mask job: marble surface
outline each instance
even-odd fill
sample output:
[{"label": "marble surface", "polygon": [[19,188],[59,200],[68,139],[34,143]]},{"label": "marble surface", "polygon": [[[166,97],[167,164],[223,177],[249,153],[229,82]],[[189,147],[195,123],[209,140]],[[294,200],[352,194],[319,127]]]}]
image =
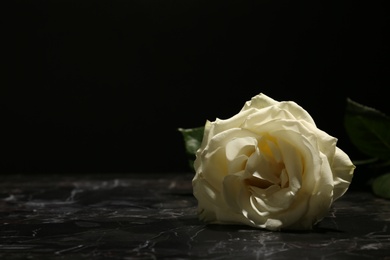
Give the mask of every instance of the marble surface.
[{"label": "marble surface", "polygon": [[207,225],[198,221],[196,213],[196,201],[192,194],[191,174],[181,174],[140,174],[18,175],[0,176],[0,259],[173,259],[390,259],[390,201],[373,196],[369,191],[349,190],[340,200],[336,201],[328,215],[312,232],[274,232],[256,229],[244,226]]}]

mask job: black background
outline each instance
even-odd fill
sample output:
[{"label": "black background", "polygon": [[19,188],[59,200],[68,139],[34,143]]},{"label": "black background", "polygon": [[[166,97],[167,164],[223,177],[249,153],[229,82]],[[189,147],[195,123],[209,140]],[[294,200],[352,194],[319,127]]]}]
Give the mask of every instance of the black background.
[{"label": "black background", "polygon": [[1,96],[2,139],[0,146],[2,153],[0,169],[4,173],[32,172],[47,173],[123,172],[181,172],[189,170],[181,136],[177,129],[202,126],[206,119],[226,118],[236,114],[247,100],[261,92],[277,100],[293,100],[306,109],[313,117],[319,128],[338,138],[338,145],[354,159],[365,157],[351,145],[343,126],[343,114],[347,97],[390,114],[386,89],[389,85],[389,43],[386,37],[389,31],[388,11],[382,1],[284,1],[136,0],[93,0],[22,1],[16,0],[4,9],[3,34],[5,65]]}]

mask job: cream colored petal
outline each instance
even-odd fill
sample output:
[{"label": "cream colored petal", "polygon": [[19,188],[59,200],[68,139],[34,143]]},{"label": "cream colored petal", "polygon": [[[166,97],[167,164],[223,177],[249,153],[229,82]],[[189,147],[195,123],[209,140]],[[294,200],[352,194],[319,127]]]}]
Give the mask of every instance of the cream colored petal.
[{"label": "cream colored petal", "polygon": [[244,169],[249,156],[254,152],[257,146],[257,140],[253,137],[248,136],[244,137],[235,138],[226,144],[226,155],[228,163],[228,170],[229,174],[245,170]]},{"label": "cream colored petal", "polygon": [[200,219],[207,222],[216,220],[215,210],[217,205],[222,203],[219,192],[214,189],[208,182],[203,179],[201,175],[197,175],[192,181],[193,189],[193,196],[197,199],[198,203],[198,211]]},{"label": "cream colored petal", "polygon": [[252,97],[250,101],[247,101],[241,110],[241,112],[245,111],[252,108],[261,109],[277,104],[279,102],[273,99],[262,93],[261,93],[257,95],[253,97]]},{"label": "cream colored petal", "polygon": [[303,121],[299,123],[301,123],[303,127],[307,128],[307,132],[311,132],[311,133],[315,134],[317,141],[319,151],[320,151],[328,157],[328,160],[332,161],[334,156],[337,142],[337,138],[336,138],[308,123],[304,121]]},{"label": "cream colored petal", "polygon": [[266,189],[262,189],[255,187],[250,187],[251,193],[256,202],[256,206],[258,210],[264,212],[275,213],[280,212],[289,208],[294,199],[295,195],[291,190],[287,188],[281,189],[279,185],[273,185]]},{"label": "cream colored petal", "polygon": [[315,126],[315,123],[313,119],[309,113],[302,107],[300,106],[296,103],[292,101],[283,101],[276,105],[280,108],[280,109],[285,110],[292,114],[295,119],[298,120],[302,120]]},{"label": "cream colored petal", "polygon": [[299,222],[294,224],[291,228],[298,229],[308,229],[324,218],[328,212],[333,201],[333,179],[331,170],[327,158],[324,154],[321,154],[322,162],[319,177],[321,178],[315,183],[313,183],[315,186],[311,188],[309,187],[305,187],[308,195],[309,201],[309,206],[307,212],[303,218],[299,220]]},{"label": "cream colored petal", "polygon": [[[193,181],[194,196],[198,201],[198,215],[200,220],[210,223],[223,224],[245,224],[252,225],[248,219],[243,216],[240,206],[233,208],[228,205],[223,197],[223,193],[215,190],[205,179],[199,177]],[[236,200],[229,199],[230,204]],[[233,184],[233,188],[238,186]]]},{"label": "cream colored petal", "polygon": [[275,174],[275,171],[280,169],[275,167],[276,166],[273,161],[269,161],[263,154],[262,152],[257,149],[248,159],[246,166],[245,172],[252,182],[256,185],[256,179],[263,180],[267,181],[271,183],[279,183],[280,181],[279,176]]},{"label": "cream colored petal", "polygon": [[[300,121],[288,120],[279,120],[275,119],[275,120],[268,122],[262,126],[262,130],[264,131],[275,139],[278,147],[283,156],[283,160],[289,179],[289,183],[290,187],[300,188],[302,181],[301,177],[304,172],[319,172],[312,167],[318,167],[320,160],[317,140],[316,136],[301,124]],[[308,182],[315,182],[317,179],[309,179]]]},{"label": "cream colored petal", "polygon": [[256,138],[255,134],[249,131],[238,128],[232,128],[212,137],[208,143],[203,149],[201,148],[197,154],[194,164],[195,169],[196,173],[201,172],[204,178],[217,190],[221,191],[223,179],[229,172],[229,162],[226,156],[226,148],[228,143],[237,138],[247,138],[251,137]]},{"label": "cream colored petal", "polygon": [[227,210],[218,212],[217,215],[218,220],[222,223],[233,223],[239,220],[241,224],[245,224],[258,227],[264,223],[264,220],[260,213],[251,205],[250,198],[250,194],[240,174],[228,175],[224,180],[223,191],[224,200],[228,206]]},{"label": "cream colored petal", "polygon": [[227,143],[226,148],[226,155],[228,160],[234,160],[237,156],[244,155],[248,156],[252,154],[254,150],[254,147],[258,146],[257,145],[257,139],[252,136],[246,136],[242,137],[238,137],[233,139],[229,142]]},{"label": "cream colored petal", "polygon": [[224,200],[228,206],[232,209],[233,212],[240,213],[242,210],[242,205],[241,200],[246,200],[249,198],[241,196],[245,196],[245,192],[241,192],[243,191],[241,190],[245,188],[242,177],[237,174],[233,174],[235,175],[229,175],[224,178],[223,185],[223,192],[222,192]]},{"label": "cream colored petal", "polygon": [[352,162],[346,153],[341,150],[338,146],[336,149],[336,153],[331,166],[333,172],[334,188],[334,194],[333,196],[335,200],[342,196],[347,190],[352,180],[354,171],[356,167]]},{"label": "cream colored petal", "polygon": [[210,123],[210,130],[209,134],[211,137],[221,133],[228,130],[232,128],[236,128],[240,127],[247,118],[251,114],[255,113],[257,110],[253,108],[253,109],[248,110],[241,113],[239,113],[227,119],[220,119],[218,118],[214,121]]},{"label": "cream colored petal", "polygon": [[197,152],[198,153],[200,153],[201,149],[205,149],[204,148],[208,143],[212,137],[212,135],[210,133],[212,125],[212,123],[208,120],[207,120],[204,126],[204,131],[201,145]]},{"label": "cream colored petal", "polygon": [[[303,149],[299,139],[302,139],[302,137],[298,137],[294,132],[288,131],[284,131],[282,132],[278,132],[278,136],[283,136],[277,139],[278,146],[280,150],[282,155],[285,168],[287,174],[289,179],[289,186],[294,192],[299,189],[302,185],[302,176],[304,172],[304,167],[303,165],[308,158],[304,158],[304,154],[302,152]],[[290,144],[293,143],[294,145]]]},{"label": "cream colored petal", "polygon": [[270,152],[271,157],[272,155],[272,160],[276,161],[274,162],[277,163],[282,163],[283,161],[282,155],[280,150],[278,146],[277,146],[275,142],[268,139],[267,138],[266,143],[268,148]]},{"label": "cream colored petal", "polygon": [[286,224],[284,223],[279,219],[269,218],[268,218],[265,224],[264,225],[268,230],[277,231],[278,231]]},{"label": "cream colored petal", "polygon": [[257,110],[249,115],[248,115],[246,119],[243,123],[241,127],[247,129],[248,129],[257,133],[263,133],[263,125],[271,121],[287,119],[290,119],[296,121],[293,116],[292,114],[285,110],[280,109],[276,106],[270,106],[272,107],[267,107],[263,109]]},{"label": "cream colored petal", "polygon": [[287,173],[285,169],[283,169],[281,173],[280,178],[281,182],[280,185],[283,189],[285,187],[289,184],[289,178]]},{"label": "cream colored petal", "polygon": [[209,152],[206,148],[195,160],[194,166],[195,166],[196,175],[201,174],[204,179],[215,189],[220,192],[221,191],[223,178],[227,175],[228,171],[228,165],[226,159],[225,147],[220,147]]},{"label": "cream colored petal", "polygon": [[[268,217],[271,219],[277,220],[280,224],[278,224],[280,230],[281,228],[286,229],[291,229],[292,225],[294,225],[294,223],[299,223],[302,218],[306,213],[310,204],[308,202],[309,200],[305,193],[304,195],[303,193],[299,193],[294,196],[291,204],[287,209],[272,214]],[[271,224],[272,222],[270,224],[266,226],[266,228],[271,229],[276,228]]]}]

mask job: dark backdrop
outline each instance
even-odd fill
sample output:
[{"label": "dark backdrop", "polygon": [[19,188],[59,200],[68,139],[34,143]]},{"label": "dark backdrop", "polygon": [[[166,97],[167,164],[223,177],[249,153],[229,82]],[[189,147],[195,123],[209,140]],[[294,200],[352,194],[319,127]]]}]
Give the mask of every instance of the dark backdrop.
[{"label": "dark backdrop", "polygon": [[247,100],[261,92],[277,100],[293,100],[305,108],[313,117],[319,127],[339,139],[338,146],[355,158],[363,157],[349,142],[343,126],[343,116],[346,97],[389,113],[386,90],[389,85],[388,11],[382,1],[265,1],[155,0],[68,0],[26,1],[9,1],[12,6],[3,9],[3,34],[5,65],[1,96],[1,145],[1,172],[69,172],[180,172],[189,170],[180,133],[176,129],[202,126],[206,119],[226,118],[236,114]]}]

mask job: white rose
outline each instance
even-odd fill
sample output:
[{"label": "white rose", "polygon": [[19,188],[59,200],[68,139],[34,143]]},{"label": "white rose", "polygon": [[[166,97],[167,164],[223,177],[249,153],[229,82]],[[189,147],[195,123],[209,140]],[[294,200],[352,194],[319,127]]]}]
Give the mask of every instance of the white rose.
[{"label": "white rose", "polygon": [[301,107],[292,101],[278,102],[263,94],[259,94],[246,103],[239,113],[226,120],[217,119],[213,122],[207,121],[201,146],[197,151],[194,165],[196,173],[192,181],[194,195],[198,202],[199,219],[209,223],[228,224],[245,224],[250,226],[272,230],[290,229],[301,230],[310,229],[327,214],[333,202],[346,192],[352,179],[355,167],[346,153],[336,147],[337,139],[317,128],[311,116]]}]

